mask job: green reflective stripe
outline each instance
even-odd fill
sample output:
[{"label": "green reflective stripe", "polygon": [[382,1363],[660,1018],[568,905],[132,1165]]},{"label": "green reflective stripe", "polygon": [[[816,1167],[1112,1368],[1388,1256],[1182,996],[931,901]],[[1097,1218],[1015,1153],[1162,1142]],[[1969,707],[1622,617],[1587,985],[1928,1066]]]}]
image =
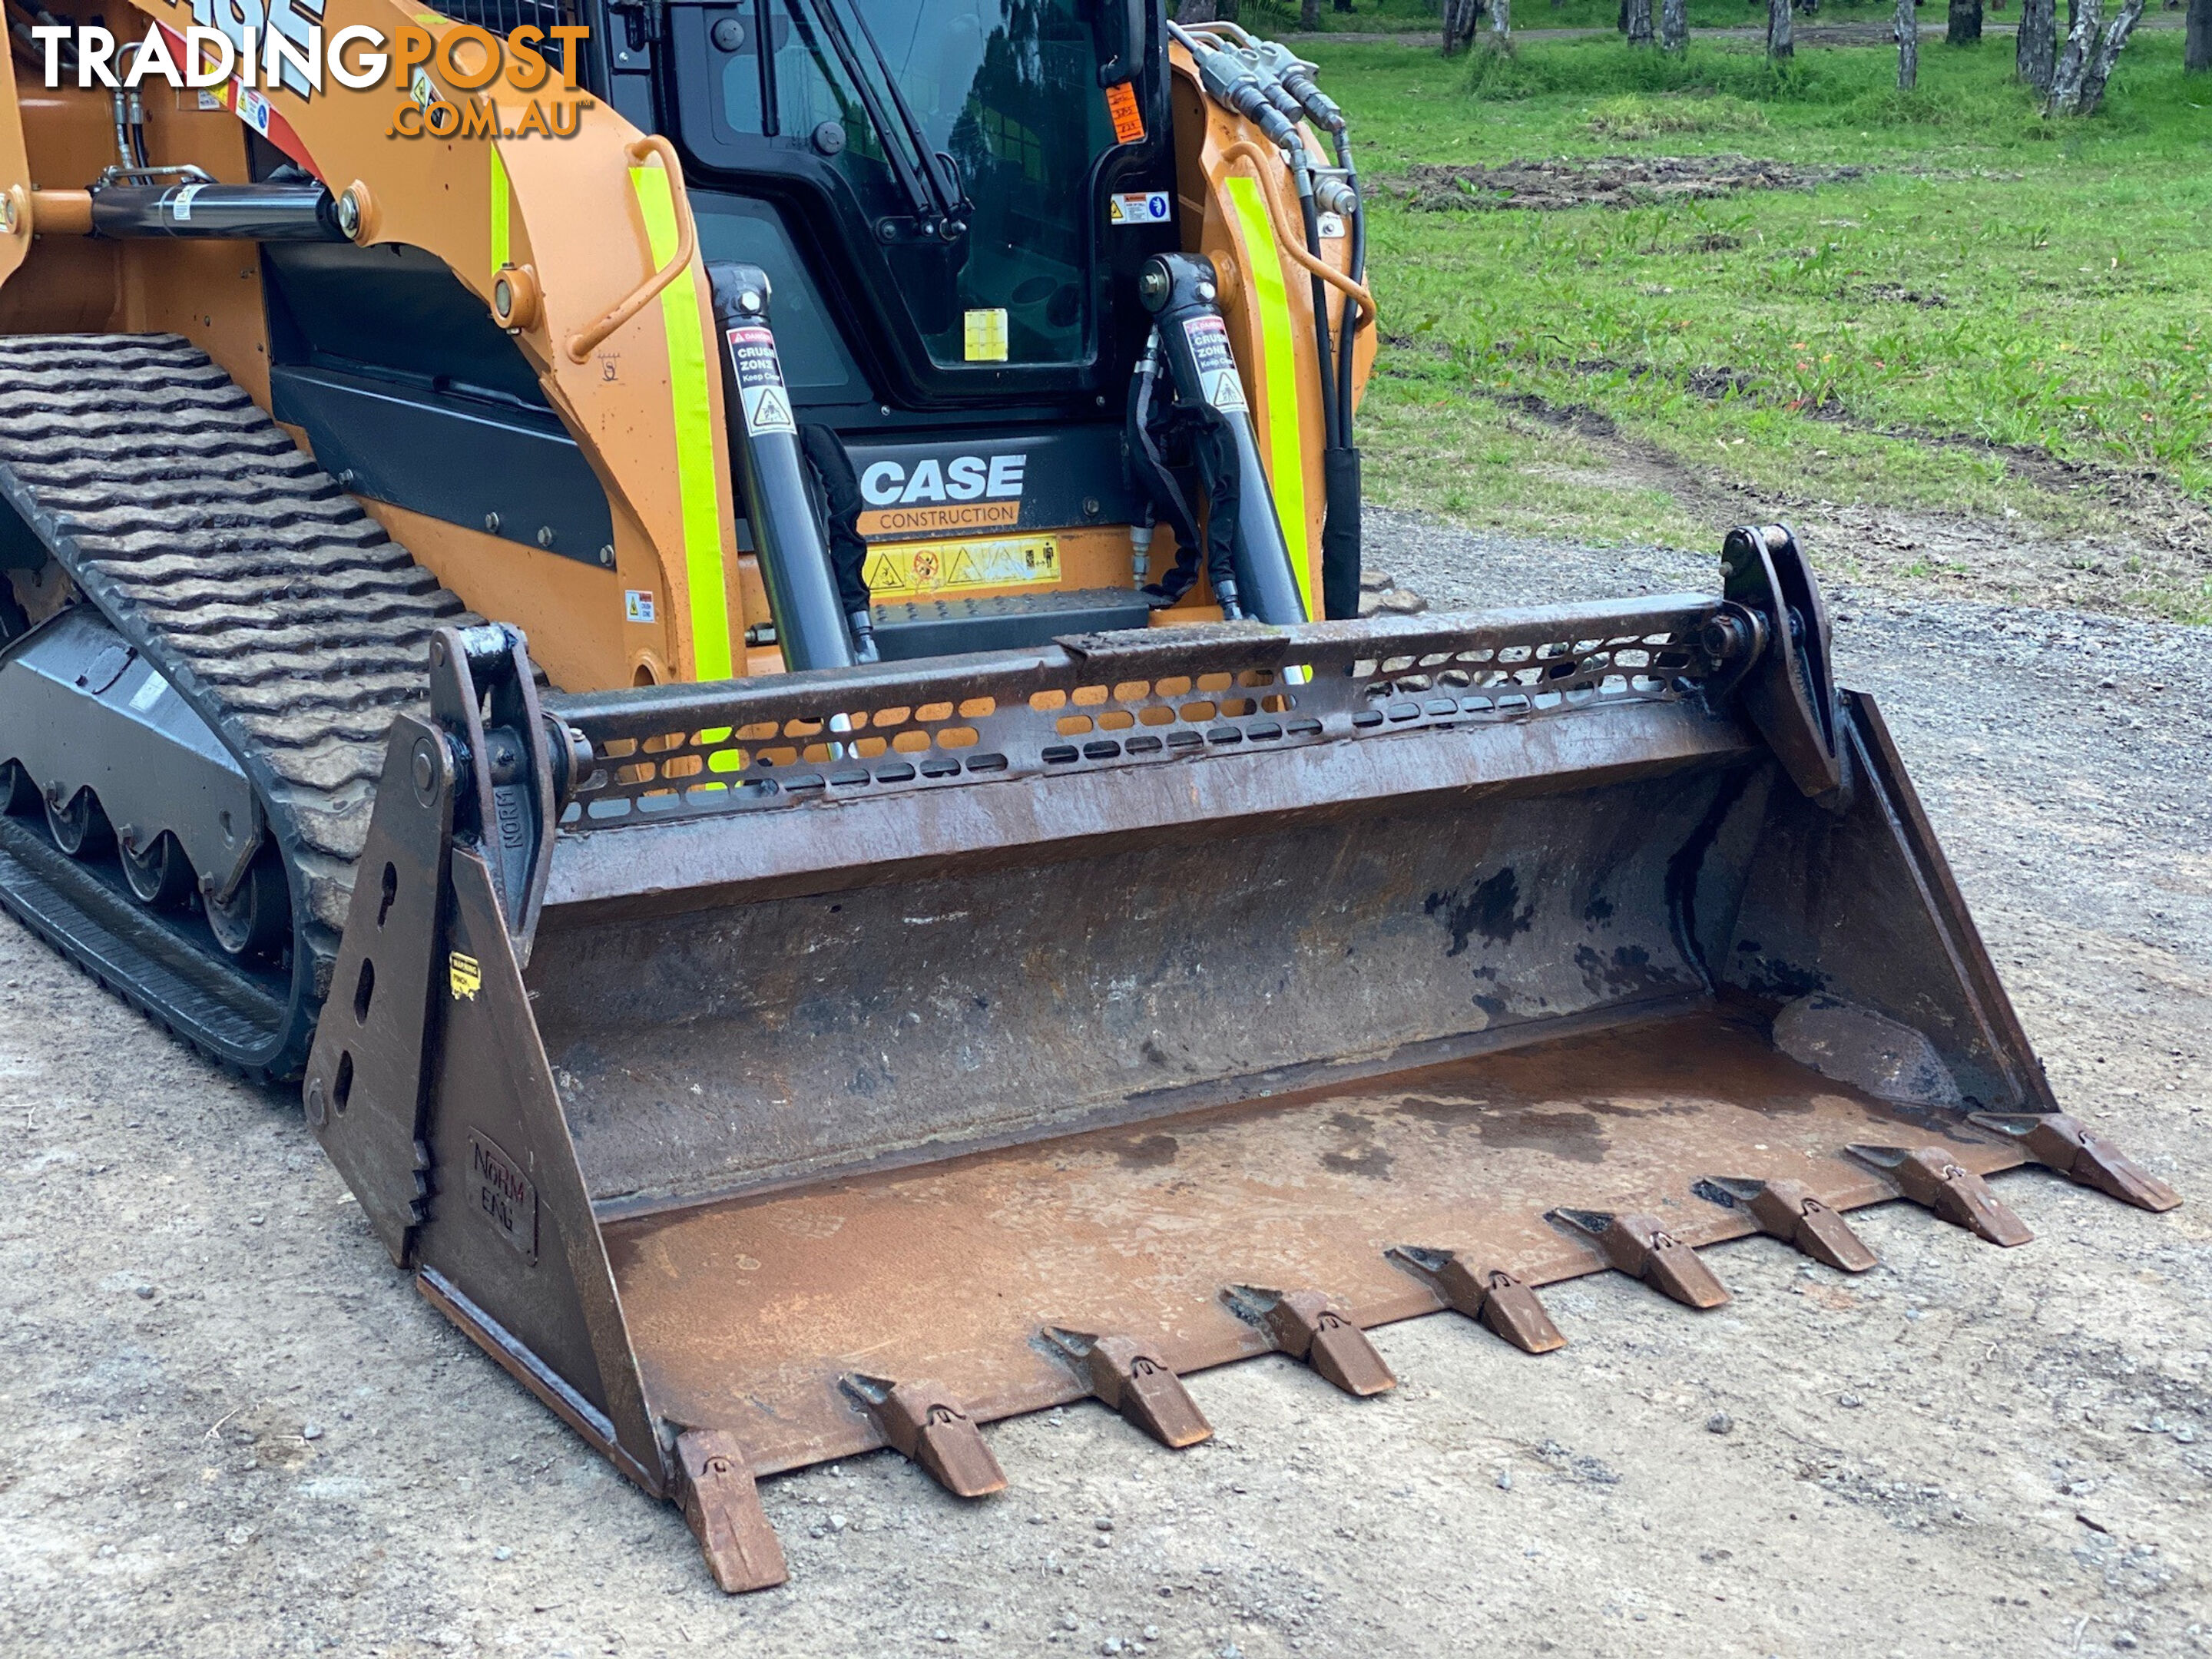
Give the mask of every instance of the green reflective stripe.
[{"label": "green reflective stripe", "polygon": [[[727,678],[734,672],[720,534],[720,483],[715,465],[706,349],[699,317],[699,295],[694,272],[687,268],[660,295],[672,392],[680,503],[695,679]],[[672,258],[679,238],[669,179],[662,168],[648,167],[629,169],[657,266]]]},{"label": "green reflective stripe", "polygon": [[509,199],[509,179],[495,143],[486,145],[489,159],[490,237],[491,268],[495,274],[510,263]]},{"label": "green reflective stripe", "polygon": [[1308,617],[1316,617],[1309,548],[1295,338],[1281,261],[1266,200],[1256,179],[1231,175],[1225,183],[1249,258],[1260,331],[1267,392],[1265,417],[1269,476],[1279,520],[1291,554]]}]

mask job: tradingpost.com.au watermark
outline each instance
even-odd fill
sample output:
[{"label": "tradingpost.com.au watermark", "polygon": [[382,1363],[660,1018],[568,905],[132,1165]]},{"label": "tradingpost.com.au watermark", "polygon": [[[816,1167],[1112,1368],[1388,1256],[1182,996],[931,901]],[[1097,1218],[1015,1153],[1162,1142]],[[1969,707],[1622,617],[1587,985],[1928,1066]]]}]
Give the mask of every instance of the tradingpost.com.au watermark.
[{"label": "tradingpost.com.au watermark", "polygon": [[[122,41],[100,25],[41,25],[28,30],[42,56],[46,86],[135,89],[151,81],[215,99],[258,127],[255,114],[268,108],[263,90],[280,88],[305,100],[334,86],[358,92],[387,87],[400,94],[388,122],[387,136],[410,137],[569,137],[580,129],[580,111],[593,101],[579,89],[578,59],[587,27],[521,25],[501,39],[477,25],[459,24],[439,34],[406,25],[391,32],[356,24],[328,34],[301,0],[273,0],[268,8],[194,0],[195,21],[180,34],[155,21],[140,40]],[[533,95],[503,124],[489,97],[450,102],[430,80],[430,69],[458,93],[483,93],[501,79],[514,92]],[[539,53],[550,40],[560,53],[558,66]],[[263,19],[246,21],[242,9]]]}]

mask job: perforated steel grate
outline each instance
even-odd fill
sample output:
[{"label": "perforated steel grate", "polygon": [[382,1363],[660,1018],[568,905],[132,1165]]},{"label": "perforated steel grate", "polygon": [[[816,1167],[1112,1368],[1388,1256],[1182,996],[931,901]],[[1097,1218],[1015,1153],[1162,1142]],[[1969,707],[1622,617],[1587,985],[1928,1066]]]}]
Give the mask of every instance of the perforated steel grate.
[{"label": "perforated steel grate", "polygon": [[589,738],[599,763],[580,785],[562,822],[584,831],[645,817],[789,807],[845,796],[1119,766],[1168,764],[1215,755],[1359,739],[1402,732],[1528,720],[1616,704],[1669,701],[1693,694],[1713,668],[1695,641],[1718,601],[1678,599],[1586,609],[1267,629],[1222,626],[1073,637],[1045,650],[589,698],[555,699],[556,710]]}]

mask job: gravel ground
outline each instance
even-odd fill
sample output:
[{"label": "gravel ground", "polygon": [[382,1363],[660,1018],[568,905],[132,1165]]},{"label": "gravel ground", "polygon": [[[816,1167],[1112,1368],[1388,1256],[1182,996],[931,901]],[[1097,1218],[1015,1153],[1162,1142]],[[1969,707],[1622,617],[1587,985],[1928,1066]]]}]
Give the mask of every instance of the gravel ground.
[{"label": "gravel ground", "polygon": [[[769,1482],[764,1500],[790,1551],[791,1585],[734,1601],[714,1593],[676,1512],[641,1498],[415,1297],[384,1257],[289,1102],[241,1088],[196,1060],[0,921],[0,1654],[678,1654],[1154,1653],[1174,1656],[1516,1652],[1681,1656],[2186,1653],[2212,1650],[2206,1498],[2212,1472],[2212,1156],[2205,1138],[2212,991],[2211,634],[2071,612],[1947,600],[1911,615],[1885,592],[1836,595],[1845,678],[1880,696],[2058,1092],[2193,1200],[2155,1218],[2033,1173],[2000,1182],[2038,1241],[2002,1253],[1896,1206],[1854,1218],[1885,1265],[1850,1282],[1759,1239],[1711,1253],[1737,1301],[1698,1317],[1610,1274],[1547,1293],[1571,1346],[1532,1360],[1458,1320],[1423,1319],[1376,1334],[1402,1387],[1356,1404],[1287,1361],[1257,1361],[1191,1380],[1218,1437],[1171,1456],[1090,1406],[994,1426],[989,1437],[1015,1484],[1002,1498],[962,1507],[889,1453]],[[1667,551],[1592,554],[1376,515],[1370,557],[1443,604],[1710,586],[1713,561]]]}]

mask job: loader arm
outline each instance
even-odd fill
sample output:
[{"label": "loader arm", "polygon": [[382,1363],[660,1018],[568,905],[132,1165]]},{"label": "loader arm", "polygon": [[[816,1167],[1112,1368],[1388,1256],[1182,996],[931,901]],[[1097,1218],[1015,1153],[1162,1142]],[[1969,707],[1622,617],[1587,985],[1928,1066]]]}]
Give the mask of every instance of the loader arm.
[{"label": "loader arm", "polygon": [[[576,100],[574,136],[397,137],[390,129],[400,92],[354,92],[333,86],[305,98],[279,85],[265,88],[267,137],[345,201],[357,245],[410,245],[436,255],[510,331],[606,493],[613,529],[613,565],[623,590],[653,596],[623,627],[621,672],[594,677],[620,684],[720,678],[732,673],[744,624],[734,572],[736,540],[707,289],[696,250],[671,275],[674,254],[689,244],[689,209],[673,153],[586,93],[563,93],[558,71],[537,94],[517,92],[501,75],[481,92],[455,88],[440,77],[435,58],[421,70],[439,97],[465,110],[491,100],[502,136],[550,94]],[[465,26],[426,9],[377,0],[333,0],[323,15],[325,39],[359,24],[395,40],[402,30],[425,30],[438,40]],[[181,64],[184,31],[198,21],[189,0],[143,0],[139,9],[163,25]],[[9,117],[0,128],[0,191],[24,172],[20,118],[11,94]],[[0,237],[0,277],[21,261],[27,237]],[[514,309],[504,316],[494,305],[503,281]],[[235,81],[221,94],[237,109],[240,90]]]}]

